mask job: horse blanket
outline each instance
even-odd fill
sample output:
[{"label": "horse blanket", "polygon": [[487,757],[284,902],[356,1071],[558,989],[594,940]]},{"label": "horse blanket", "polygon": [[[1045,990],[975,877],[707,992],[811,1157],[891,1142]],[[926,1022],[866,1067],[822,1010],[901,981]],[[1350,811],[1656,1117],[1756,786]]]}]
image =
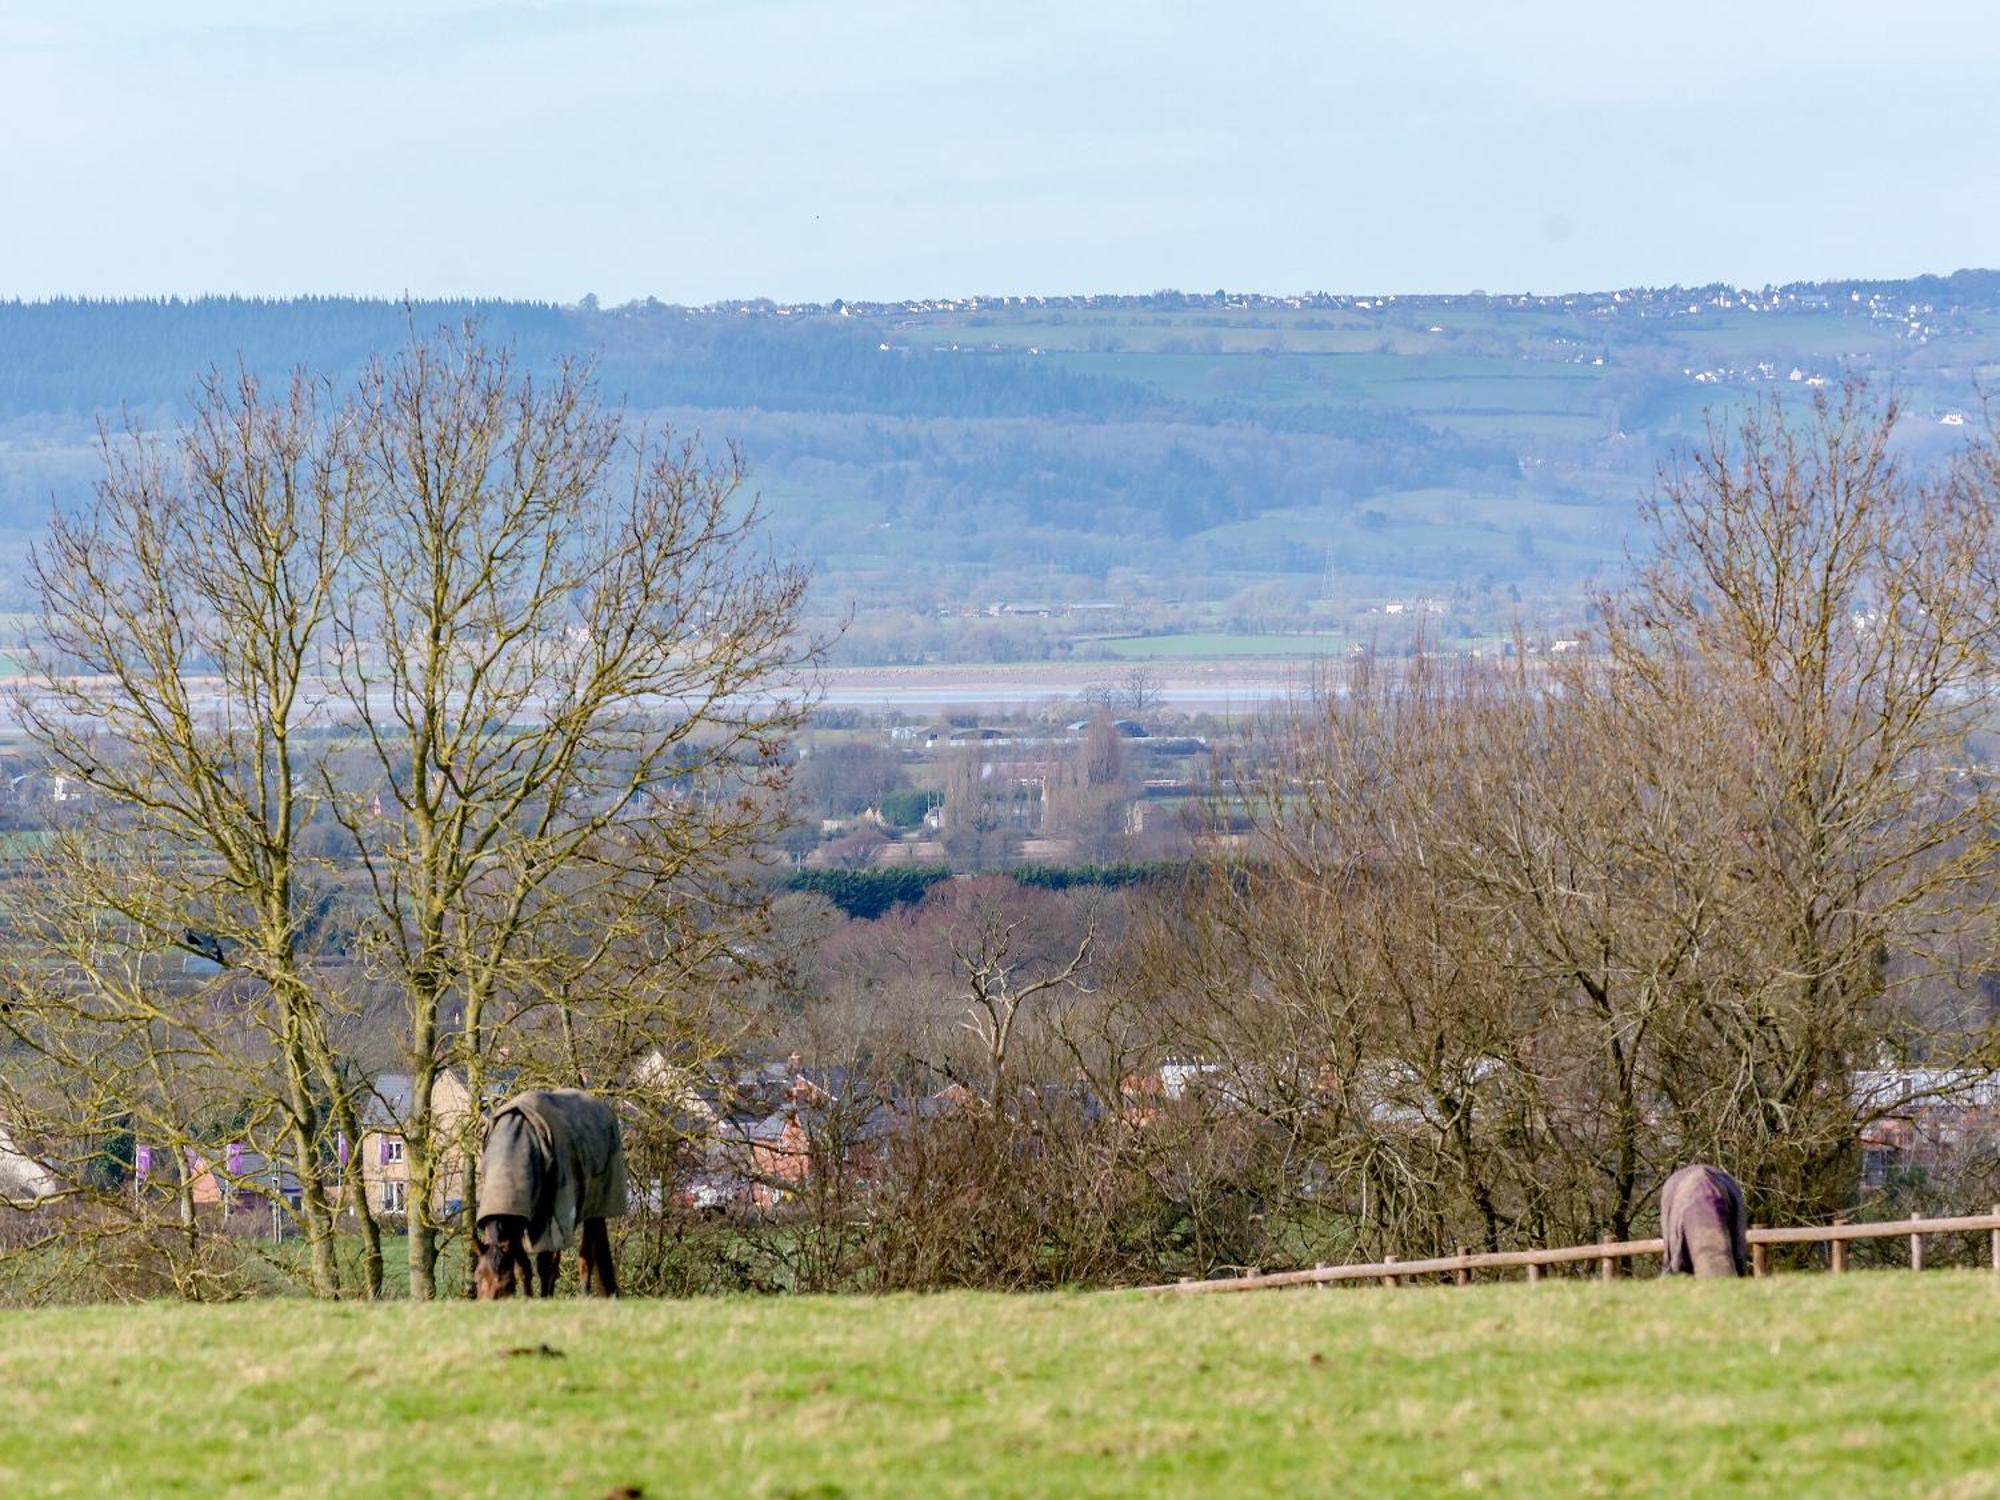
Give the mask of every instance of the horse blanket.
[{"label": "horse blanket", "polygon": [[1697,1163],[1682,1167],[1668,1178],[1662,1189],[1662,1223],[1666,1274],[1744,1276],[1748,1271],[1747,1210],[1741,1188],[1728,1173],[1707,1164]]},{"label": "horse blanket", "polygon": [[490,1120],[480,1162],[478,1192],[478,1222],[501,1216],[521,1217],[527,1224],[525,1248],[531,1253],[558,1252],[572,1247],[581,1221],[623,1215],[627,1208],[627,1186],[621,1129],[615,1112],[599,1098],[575,1089],[523,1092],[500,1106]]}]

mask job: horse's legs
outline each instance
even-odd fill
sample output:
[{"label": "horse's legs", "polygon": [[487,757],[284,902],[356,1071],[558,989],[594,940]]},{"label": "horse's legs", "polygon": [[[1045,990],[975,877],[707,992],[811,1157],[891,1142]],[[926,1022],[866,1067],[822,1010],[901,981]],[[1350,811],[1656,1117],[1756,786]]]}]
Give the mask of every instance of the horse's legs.
[{"label": "horse's legs", "polygon": [[553,1296],[559,1272],[559,1252],[541,1252],[537,1257],[537,1266],[541,1288],[540,1295],[546,1299]]},{"label": "horse's legs", "polygon": [[478,1272],[475,1276],[476,1289],[481,1276],[491,1276],[489,1295],[511,1296],[518,1290],[529,1296],[534,1294],[531,1265],[524,1243],[524,1230],[519,1220],[500,1217],[480,1229],[482,1248]]},{"label": "horse's legs", "polygon": [[584,1291],[589,1292],[593,1286],[598,1294],[607,1297],[619,1296],[615,1269],[605,1222],[601,1217],[584,1221],[581,1248]]}]

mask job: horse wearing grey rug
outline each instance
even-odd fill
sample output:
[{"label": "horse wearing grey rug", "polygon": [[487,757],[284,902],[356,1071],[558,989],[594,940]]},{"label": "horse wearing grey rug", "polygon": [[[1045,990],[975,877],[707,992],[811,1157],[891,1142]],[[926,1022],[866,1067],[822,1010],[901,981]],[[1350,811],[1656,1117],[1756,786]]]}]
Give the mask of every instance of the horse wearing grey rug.
[{"label": "horse wearing grey rug", "polygon": [[552,1295],[563,1249],[578,1246],[582,1290],[615,1297],[619,1291],[604,1220],[627,1211],[627,1190],[622,1135],[616,1113],[600,1099],[575,1089],[523,1092],[497,1108],[489,1122],[479,1170],[477,1233],[480,1249],[474,1280],[479,1301],[513,1296],[518,1278],[525,1295]]},{"label": "horse wearing grey rug", "polygon": [[1744,1276],[1749,1268],[1747,1209],[1741,1188],[1727,1172],[1703,1162],[1682,1167],[1668,1178],[1662,1189],[1662,1228],[1666,1275],[1689,1274],[1699,1277]]}]

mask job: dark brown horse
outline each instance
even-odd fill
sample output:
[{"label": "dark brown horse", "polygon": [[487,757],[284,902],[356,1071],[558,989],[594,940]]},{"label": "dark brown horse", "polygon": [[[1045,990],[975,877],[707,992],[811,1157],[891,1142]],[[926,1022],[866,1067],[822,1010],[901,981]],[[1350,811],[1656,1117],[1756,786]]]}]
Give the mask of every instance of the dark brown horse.
[{"label": "dark brown horse", "polygon": [[578,1246],[582,1290],[616,1297],[618,1288],[605,1219],[626,1212],[626,1185],[621,1133],[615,1113],[603,1101],[575,1090],[522,1093],[498,1108],[490,1121],[481,1157],[477,1233],[480,1250],[473,1278],[478,1300],[495,1300],[515,1294],[552,1296],[563,1249]]},{"label": "dark brown horse", "polygon": [[[525,1296],[552,1297],[560,1269],[560,1250],[528,1251],[528,1221],[514,1215],[492,1215],[480,1217],[480,1250],[473,1274],[476,1300],[488,1301],[512,1297],[518,1288]],[[586,1294],[619,1295],[615,1266],[604,1219],[594,1218],[580,1222],[577,1241],[581,1287]]]}]

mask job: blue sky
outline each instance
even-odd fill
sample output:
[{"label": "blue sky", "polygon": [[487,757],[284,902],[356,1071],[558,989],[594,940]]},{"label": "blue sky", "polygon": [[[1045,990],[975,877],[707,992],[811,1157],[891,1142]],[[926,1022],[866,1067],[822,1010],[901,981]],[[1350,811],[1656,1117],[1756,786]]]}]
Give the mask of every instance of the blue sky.
[{"label": "blue sky", "polygon": [[2000,263],[2000,109],[2000,9],[1986,4],[1694,3],[1140,3],[1136,0],[683,0],[605,5],[437,0],[97,0],[89,5],[0,0],[0,295],[342,292],[687,300],[1158,289],[1550,290],[1623,284],[1901,275]]}]

